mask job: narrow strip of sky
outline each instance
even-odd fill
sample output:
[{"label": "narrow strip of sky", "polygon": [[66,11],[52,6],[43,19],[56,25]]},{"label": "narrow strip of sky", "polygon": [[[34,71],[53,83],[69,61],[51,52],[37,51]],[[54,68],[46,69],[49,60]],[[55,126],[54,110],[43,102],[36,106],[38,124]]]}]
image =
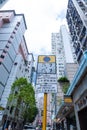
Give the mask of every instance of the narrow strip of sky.
[{"label": "narrow strip of sky", "polygon": [[66,18],[65,20],[66,12],[66,11],[68,0],[10,0],[3,6],[2,10],[11,10],[11,9],[16,11],[17,14],[22,13],[24,14],[27,26],[27,31],[25,33],[25,37],[26,41],[29,51],[35,55],[45,54],[49,54],[51,51],[51,33],[54,32],[59,32],[60,25],[65,24],[66,24]]}]

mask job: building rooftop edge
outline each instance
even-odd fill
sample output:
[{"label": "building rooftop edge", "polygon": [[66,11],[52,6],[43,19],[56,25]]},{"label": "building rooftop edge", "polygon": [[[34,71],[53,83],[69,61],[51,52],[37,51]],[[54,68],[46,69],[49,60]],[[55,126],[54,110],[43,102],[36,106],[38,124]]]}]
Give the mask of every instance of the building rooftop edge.
[{"label": "building rooftop edge", "polygon": [[16,14],[15,11],[16,10],[0,10],[0,12],[4,13],[5,12],[11,12],[15,13],[13,14],[17,16],[18,15],[22,15],[24,20],[26,30],[27,28],[27,27],[24,14],[20,13],[22,14]]}]

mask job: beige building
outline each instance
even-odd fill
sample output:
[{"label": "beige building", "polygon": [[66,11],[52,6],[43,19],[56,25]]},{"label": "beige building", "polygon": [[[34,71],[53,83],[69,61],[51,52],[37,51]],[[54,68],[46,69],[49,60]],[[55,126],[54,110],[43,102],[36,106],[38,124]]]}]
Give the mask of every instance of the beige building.
[{"label": "beige building", "polygon": [[78,64],[74,63],[66,63],[65,70],[66,76],[67,78],[70,82],[71,83],[76,72],[78,68]]}]

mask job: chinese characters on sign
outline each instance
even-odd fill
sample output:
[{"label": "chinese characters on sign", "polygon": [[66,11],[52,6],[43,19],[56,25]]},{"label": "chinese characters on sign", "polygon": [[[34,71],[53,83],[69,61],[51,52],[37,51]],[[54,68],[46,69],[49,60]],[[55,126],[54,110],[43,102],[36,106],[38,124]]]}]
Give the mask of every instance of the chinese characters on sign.
[{"label": "chinese characters on sign", "polygon": [[37,77],[36,88],[36,92],[39,93],[56,93],[57,91],[57,84],[56,69],[56,57],[53,55],[48,56],[44,55],[45,56],[41,55],[38,57],[37,72]]}]

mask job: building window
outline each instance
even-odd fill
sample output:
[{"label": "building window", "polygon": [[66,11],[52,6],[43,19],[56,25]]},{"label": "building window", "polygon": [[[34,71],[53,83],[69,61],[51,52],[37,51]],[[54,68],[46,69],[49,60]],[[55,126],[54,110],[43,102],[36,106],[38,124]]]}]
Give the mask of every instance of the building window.
[{"label": "building window", "polygon": [[17,65],[17,62],[15,62],[14,65]]}]

